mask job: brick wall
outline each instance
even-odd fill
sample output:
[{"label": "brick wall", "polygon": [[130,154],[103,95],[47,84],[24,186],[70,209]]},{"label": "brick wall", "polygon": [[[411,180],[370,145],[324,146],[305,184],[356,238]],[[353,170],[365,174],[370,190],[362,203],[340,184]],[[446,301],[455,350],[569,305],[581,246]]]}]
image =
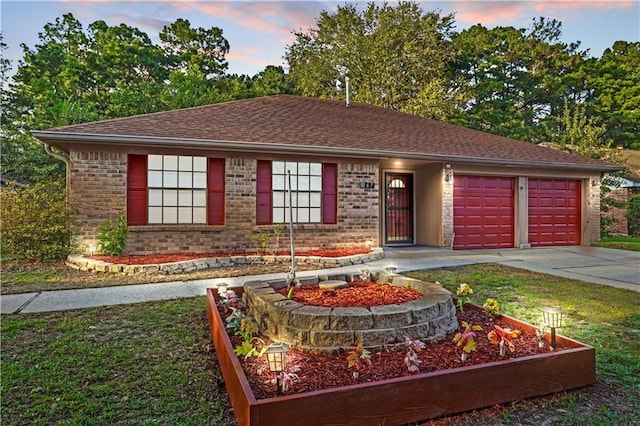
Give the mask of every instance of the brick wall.
[{"label": "brick wall", "polygon": [[[129,227],[127,254],[141,254],[171,252],[234,252],[243,253],[252,251],[251,233],[271,232],[276,226],[256,226],[255,203],[256,159],[228,158],[225,165],[226,181],[226,224],[222,226],[190,225],[153,225]],[[375,246],[379,245],[378,234],[379,197],[377,164],[360,164],[338,163],[338,225],[310,224],[296,225],[294,229],[296,250],[320,248],[343,247],[361,247],[369,240]],[[126,215],[126,187],[127,155],[119,153],[84,153],[72,152],[71,185],[73,190],[69,201],[78,209],[79,219],[83,222],[78,239],[86,252],[97,244],[96,236],[97,228],[108,220],[117,221],[120,215]],[[284,226],[280,238],[280,248],[285,249],[289,247],[288,226]],[[377,183],[373,189],[359,188],[362,181]]]},{"label": "brick wall", "polygon": [[599,176],[592,176],[591,178],[584,181],[584,186],[586,189],[586,217],[583,242],[582,240],[582,245],[589,245],[600,240],[600,197],[601,193],[600,180]]},{"label": "brick wall", "polygon": [[117,222],[120,216],[126,214],[126,179],[127,175],[126,162],[127,154],[102,152],[72,152],[70,156],[71,165],[70,170],[71,189],[69,195],[69,202],[77,209],[78,217],[82,224],[78,237],[78,242],[86,246],[87,251],[90,245],[95,246],[97,242],[95,238],[98,226],[103,225],[108,219]]},{"label": "brick wall", "polygon": [[443,184],[442,189],[442,239],[441,244],[445,247],[453,247],[454,231],[454,181],[455,177],[452,171],[449,181],[444,180],[448,170],[443,167],[442,174],[442,180]]}]

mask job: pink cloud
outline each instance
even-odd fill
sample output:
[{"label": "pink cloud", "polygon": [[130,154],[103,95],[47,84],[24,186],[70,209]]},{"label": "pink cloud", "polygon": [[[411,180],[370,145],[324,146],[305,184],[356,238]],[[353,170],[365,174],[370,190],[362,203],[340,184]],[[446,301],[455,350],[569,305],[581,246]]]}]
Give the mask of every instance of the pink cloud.
[{"label": "pink cloud", "polygon": [[233,51],[226,55],[226,59],[230,62],[234,62],[237,65],[241,63],[247,64],[251,65],[251,68],[257,67],[261,69],[265,68],[268,65],[284,65],[284,60],[274,62],[273,58],[266,58],[260,57],[258,52],[254,49],[248,48],[241,48],[243,49]]},{"label": "pink cloud", "polygon": [[280,1],[223,1],[219,2],[213,1],[202,2],[196,1],[174,1],[167,4],[180,10],[195,10],[215,18],[219,18],[231,21],[235,24],[253,31],[267,34],[288,33],[295,29],[302,28],[306,29],[314,23],[321,7],[322,3],[311,1],[306,2]]},{"label": "pink cloud", "polygon": [[525,17],[528,18],[526,11],[531,5],[526,2],[520,2],[514,1],[510,2],[498,1],[478,1],[474,2],[468,1],[455,1],[452,8],[456,11],[455,14],[456,21],[463,24],[481,24],[487,26],[516,24],[521,22]]},{"label": "pink cloud", "polygon": [[538,12],[552,12],[562,10],[578,11],[588,9],[626,9],[637,5],[637,1],[621,0],[598,1],[584,0],[558,0],[554,1],[542,1],[534,2],[535,6],[534,9]]}]

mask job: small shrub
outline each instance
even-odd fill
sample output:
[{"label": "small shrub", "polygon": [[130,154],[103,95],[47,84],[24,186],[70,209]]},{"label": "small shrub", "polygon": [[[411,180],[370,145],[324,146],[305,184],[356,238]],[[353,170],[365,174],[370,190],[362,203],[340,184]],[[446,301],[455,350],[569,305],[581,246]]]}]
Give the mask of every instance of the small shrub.
[{"label": "small shrub", "polygon": [[98,247],[99,252],[106,255],[115,256],[120,256],[125,251],[128,234],[128,230],[124,216],[120,216],[119,220],[117,225],[114,225],[111,220],[107,221],[104,226],[99,226],[98,229],[97,238],[99,242]]},{"label": "small shrub", "polygon": [[490,342],[495,345],[499,345],[500,351],[500,356],[503,357],[506,355],[506,348],[508,347],[511,352],[515,352],[515,345],[513,339],[518,337],[520,335],[520,331],[516,329],[514,330],[507,328],[502,328],[497,325],[494,325],[494,330],[490,331],[487,336]]},{"label": "small shrub", "polygon": [[[255,232],[251,234],[250,239],[252,245],[257,255],[263,255],[268,252],[274,255],[276,255],[279,249],[281,235],[284,224],[278,224],[271,230],[267,230],[263,232]],[[269,247],[273,248],[269,251]]]},{"label": "small shrub", "polygon": [[359,372],[362,368],[371,366],[371,353],[360,344],[348,353],[347,358],[347,365],[349,369],[353,369],[352,374],[355,380],[359,377]]},{"label": "small shrub", "polygon": [[269,382],[273,385],[279,385],[280,390],[283,394],[288,392],[292,388],[294,384],[301,379],[297,373],[301,372],[301,368],[297,365],[291,367],[289,372],[282,371],[273,379]]},{"label": "small shrub", "polygon": [[10,184],[1,190],[0,219],[2,253],[2,257],[18,260],[41,261],[54,261],[63,259],[72,252],[74,248],[73,238],[79,224],[75,216],[74,210],[67,205],[64,184],[55,182],[40,183],[27,187],[21,187],[14,184]]},{"label": "small shrub", "polygon": [[456,293],[457,297],[458,295],[457,305],[460,311],[464,313],[464,304],[471,302],[469,295],[474,294],[472,289],[467,283],[463,283],[458,286]]},{"label": "small shrub", "polygon": [[476,325],[472,325],[463,320],[461,324],[464,329],[463,331],[459,332],[454,336],[453,341],[458,347],[462,347],[461,361],[464,363],[466,360],[469,353],[476,350],[476,345],[475,338],[477,335],[476,331],[481,331],[483,327]]},{"label": "small shrub", "polygon": [[483,306],[484,311],[487,316],[492,319],[498,316],[499,314],[500,309],[499,304],[497,300],[492,298],[487,298]]},{"label": "small shrub", "polygon": [[404,360],[405,364],[407,368],[410,373],[418,372],[420,365],[423,362],[418,357],[417,353],[426,347],[425,343],[419,340],[412,340],[405,336],[405,345],[407,349]]},{"label": "small shrub", "polygon": [[636,236],[640,236],[640,195],[637,195],[630,198],[627,203],[626,217],[628,222],[628,231],[629,235]]}]

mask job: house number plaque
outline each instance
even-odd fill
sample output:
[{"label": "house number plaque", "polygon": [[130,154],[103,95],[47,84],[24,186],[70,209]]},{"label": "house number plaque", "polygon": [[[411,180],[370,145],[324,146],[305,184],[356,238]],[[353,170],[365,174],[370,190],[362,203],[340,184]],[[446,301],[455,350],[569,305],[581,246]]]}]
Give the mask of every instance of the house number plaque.
[{"label": "house number plaque", "polygon": [[375,187],[375,183],[373,182],[367,182],[363,181],[359,183],[359,187],[363,189],[374,189]]}]

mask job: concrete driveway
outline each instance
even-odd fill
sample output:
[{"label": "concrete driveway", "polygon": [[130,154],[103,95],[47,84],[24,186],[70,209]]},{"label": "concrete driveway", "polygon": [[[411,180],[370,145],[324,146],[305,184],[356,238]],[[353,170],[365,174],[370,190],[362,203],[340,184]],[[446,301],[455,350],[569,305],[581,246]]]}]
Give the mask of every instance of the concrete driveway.
[{"label": "concrete driveway", "polygon": [[482,263],[497,263],[543,273],[640,292],[640,252],[636,252],[596,247],[567,246],[565,247],[545,247],[526,249],[468,250],[449,250],[414,247],[385,249],[386,258],[382,261],[397,263],[399,272],[414,269],[430,269],[447,266]]}]

